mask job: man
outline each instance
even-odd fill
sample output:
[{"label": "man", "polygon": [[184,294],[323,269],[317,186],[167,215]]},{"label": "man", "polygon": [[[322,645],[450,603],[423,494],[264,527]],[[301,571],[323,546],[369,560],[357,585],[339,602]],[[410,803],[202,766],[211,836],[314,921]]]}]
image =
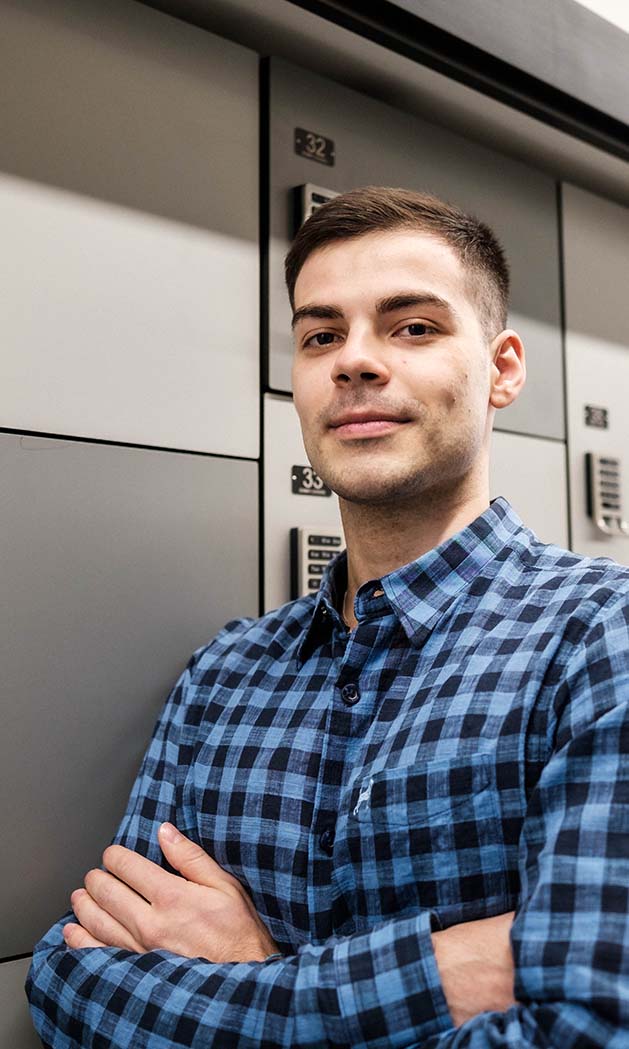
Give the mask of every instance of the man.
[{"label": "man", "polygon": [[295,316],[294,398],[310,463],[339,497],[348,552],[331,561],[319,591],[260,618],[230,621],[208,647],[195,653],[160,717],[115,844],[72,897],[73,909],[36,948],[28,985],[34,1020],[46,1046],[389,1047],[617,1047],[629,1045],[629,716],[629,571],[609,562],[587,560],[537,541],[502,498],[489,505],[488,462],[492,417],[516,398],[525,378],[521,339],[506,326],[507,268],[501,249],[485,225],[430,196],[368,187],[325,204],[302,228],[287,259],[287,282]]}]

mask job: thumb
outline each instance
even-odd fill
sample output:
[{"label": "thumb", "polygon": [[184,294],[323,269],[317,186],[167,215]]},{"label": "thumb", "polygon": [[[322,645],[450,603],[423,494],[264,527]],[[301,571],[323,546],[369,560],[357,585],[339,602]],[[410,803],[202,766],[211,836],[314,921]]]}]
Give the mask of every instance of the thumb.
[{"label": "thumb", "polygon": [[174,825],[167,822],[161,825],[158,832],[158,840],[163,853],[170,865],[188,880],[197,884],[213,888],[225,888],[225,883],[232,879],[201,847],[178,831]]}]

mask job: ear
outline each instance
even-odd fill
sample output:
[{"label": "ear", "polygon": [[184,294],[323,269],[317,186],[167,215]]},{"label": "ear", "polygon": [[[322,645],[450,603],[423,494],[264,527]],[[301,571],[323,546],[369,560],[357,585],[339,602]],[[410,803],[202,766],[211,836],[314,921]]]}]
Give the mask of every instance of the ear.
[{"label": "ear", "polygon": [[525,355],[523,343],[517,333],[511,329],[506,329],[499,333],[492,342],[490,349],[492,355],[491,382],[489,401],[492,406],[497,409],[507,407],[516,399],[525,383],[526,377]]}]

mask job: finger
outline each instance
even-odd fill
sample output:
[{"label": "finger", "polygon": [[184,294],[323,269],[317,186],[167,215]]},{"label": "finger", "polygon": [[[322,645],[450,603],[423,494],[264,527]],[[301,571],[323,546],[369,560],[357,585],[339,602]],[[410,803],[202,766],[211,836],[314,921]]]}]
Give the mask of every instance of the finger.
[{"label": "finger", "polygon": [[112,845],[107,848],[103,854],[104,864],[108,871],[146,900],[151,903],[159,893],[167,889],[174,876],[155,863],[135,852],[120,845]]},{"label": "finger", "polygon": [[87,873],[84,880],[85,888],[94,902],[127,930],[139,943],[143,942],[142,929],[150,918],[151,905],[125,884],[104,870],[96,869]]},{"label": "finger", "polygon": [[182,834],[171,823],[163,823],[159,829],[158,836],[161,849],[171,866],[178,871],[188,880],[207,887],[224,889],[228,886],[240,888],[238,880],[223,870],[201,847]]},{"label": "finger", "polygon": [[96,903],[86,890],[78,889],[71,896],[72,907],[81,927],[89,934],[97,940],[109,946],[121,947],[138,953],[143,951],[142,945],[138,943],[128,930]]},{"label": "finger", "polygon": [[67,946],[71,948],[96,947],[103,947],[107,945],[96,939],[78,925],[71,923],[67,923],[63,928],[63,936]]}]

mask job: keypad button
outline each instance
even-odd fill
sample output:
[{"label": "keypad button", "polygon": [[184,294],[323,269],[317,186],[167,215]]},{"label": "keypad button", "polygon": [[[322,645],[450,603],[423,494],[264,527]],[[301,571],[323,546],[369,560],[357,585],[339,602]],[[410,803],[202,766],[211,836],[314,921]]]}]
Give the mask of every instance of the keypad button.
[{"label": "keypad button", "polygon": [[352,706],[359,701],[360,697],[359,689],[355,683],[346,683],[341,689],[341,694],[343,702],[348,706]]},{"label": "keypad button", "polygon": [[316,546],[341,547],[341,539],[339,536],[321,535],[316,535],[310,534],[308,537],[308,544]]},{"label": "keypad button", "polygon": [[333,826],[329,826],[324,829],[319,838],[319,843],[322,850],[328,855],[332,855],[333,851],[335,836],[335,829]]}]

